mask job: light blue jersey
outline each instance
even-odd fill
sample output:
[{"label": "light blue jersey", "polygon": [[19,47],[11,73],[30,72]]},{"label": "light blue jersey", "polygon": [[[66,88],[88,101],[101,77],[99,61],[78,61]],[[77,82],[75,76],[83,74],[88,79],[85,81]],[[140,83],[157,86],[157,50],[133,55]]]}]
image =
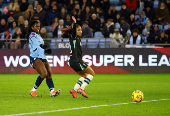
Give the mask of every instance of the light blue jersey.
[{"label": "light blue jersey", "polygon": [[44,42],[41,36],[35,32],[31,32],[31,34],[29,36],[29,44],[30,52],[30,56],[34,58],[39,58],[46,59],[45,52],[45,50],[40,47],[40,44],[43,44],[44,46]]}]

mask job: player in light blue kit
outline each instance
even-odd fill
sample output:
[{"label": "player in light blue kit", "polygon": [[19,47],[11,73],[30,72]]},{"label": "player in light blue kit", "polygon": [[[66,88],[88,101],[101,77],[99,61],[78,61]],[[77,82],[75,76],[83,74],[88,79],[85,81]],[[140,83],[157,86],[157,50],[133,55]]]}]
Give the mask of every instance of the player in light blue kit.
[{"label": "player in light blue kit", "polygon": [[61,90],[55,90],[52,78],[51,69],[48,62],[47,62],[46,58],[45,53],[51,54],[52,53],[51,49],[45,49],[49,46],[45,45],[44,46],[44,42],[42,38],[39,33],[40,27],[40,22],[37,20],[31,20],[27,32],[27,40],[29,41],[30,55],[30,63],[36,71],[40,74],[37,79],[33,88],[30,92],[31,96],[37,96],[37,92],[36,91],[44,79],[45,78],[46,78],[46,82],[50,90],[50,96],[53,97],[54,97],[60,94]]}]

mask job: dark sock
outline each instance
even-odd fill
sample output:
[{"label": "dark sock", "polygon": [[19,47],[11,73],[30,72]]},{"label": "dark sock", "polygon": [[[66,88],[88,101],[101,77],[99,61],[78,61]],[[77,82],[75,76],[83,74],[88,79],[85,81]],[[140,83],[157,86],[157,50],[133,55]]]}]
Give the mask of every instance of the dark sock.
[{"label": "dark sock", "polygon": [[34,88],[37,89],[40,85],[44,79],[39,76],[38,77],[35,83]]},{"label": "dark sock", "polygon": [[50,91],[53,90],[54,90],[54,84],[52,78],[48,79],[47,78],[46,82],[48,86]]}]

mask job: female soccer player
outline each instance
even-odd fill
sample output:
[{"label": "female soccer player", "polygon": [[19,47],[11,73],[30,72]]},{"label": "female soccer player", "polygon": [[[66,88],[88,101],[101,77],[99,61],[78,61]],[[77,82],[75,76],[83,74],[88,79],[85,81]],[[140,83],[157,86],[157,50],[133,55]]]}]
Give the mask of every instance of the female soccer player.
[{"label": "female soccer player", "polygon": [[77,74],[81,76],[76,84],[73,89],[70,90],[71,95],[72,93],[73,98],[78,98],[77,96],[77,92],[81,94],[83,95],[81,96],[88,98],[84,90],[85,88],[90,82],[93,78],[95,74],[93,70],[87,64],[82,61],[82,46],[80,36],[82,35],[82,31],[81,26],[80,26],[76,24],[76,20],[74,16],[72,16],[73,22],[74,22],[73,27],[73,29],[71,26],[67,28],[65,28],[61,30],[64,35],[64,33],[68,33],[70,34],[69,38],[70,44],[70,58],[69,62],[71,67]]},{"label": "female soccer player", "polygon": [[51,69],[48,62],[47,62],[46,58],[45,53],[47,53],[51,54],[51,49],[46,49],[47,47],[47,45],[44,45],[44,42],[42,38],[39,33],[40,27],[40,22],[37,20],[31,20],[27,32],[27,40],[29,41],[30,55],[30,62],[34,69],[40,74],[37,79],[33,88],[30,92],[31,96],[37,96],[37,92],[36,91],[44,79],[45,78],[46,78],[46,82],[50,90],[50,96],[53,97],[54,97],[60,94],[61,90],[55,90],[52,78]]}]

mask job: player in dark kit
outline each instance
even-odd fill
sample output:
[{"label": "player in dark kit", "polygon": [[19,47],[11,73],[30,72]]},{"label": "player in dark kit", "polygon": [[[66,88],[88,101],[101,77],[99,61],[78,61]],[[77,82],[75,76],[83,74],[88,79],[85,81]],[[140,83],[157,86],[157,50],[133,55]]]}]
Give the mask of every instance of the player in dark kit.
[{"label": "player in dark kit", "polygon": [[82,61],[82,48],[80,36],[82,35],[82,31],[81,26],[80,26],[76,24],[76,20],[74,16],[72,16],[73,21],[74,23],[72,27],[65,28],[61,30],[64,35],[64,33],[68,33],[70,34],[69,38],[70,44],[70,58],[69,62],[71,67],[77,74],[81,76],[76,84],[73,89],[70,90],[71,95],[72,93],[73,98],[78,98],[77,96],[77,92],[81,94],[85,97],[88,98],[84,90],[85,88],[90,82],[93,78],[95,74],[91,67],[87,65],[87,64]]}]

